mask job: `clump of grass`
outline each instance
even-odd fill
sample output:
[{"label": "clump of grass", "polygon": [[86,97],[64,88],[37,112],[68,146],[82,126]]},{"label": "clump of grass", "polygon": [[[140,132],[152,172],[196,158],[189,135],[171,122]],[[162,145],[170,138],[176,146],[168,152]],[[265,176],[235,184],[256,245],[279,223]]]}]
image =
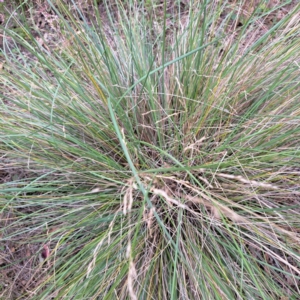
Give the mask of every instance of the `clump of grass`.
[{"label": "clump of grass", "polygon": [[237,14],[243,6],[243,2],[212,1],[196,2],[191,6],[170,5],[167,1],[152,14],[142,1],[117,3],[113,6],[103,4],[104,11],[95,10],[95,20],[90,24],[79,11],[80,20],[59,0],[51,7],[60,17],[61,44],[52,49],[32,37],[28,27],[24,27],[31,41],[12,36],[28,52],[5,52],[6,64],[0,76],[3,87],[1,106],[1,159],[5,159],[8,171],[12,164],[17,175],[2,183],[0,203],[3,216],[13,214],[13,219],[2,228],[3,240],[28,238],[27,242],[49,249],[40,268],[46,269],[34,289],[25,291],[30,298],[46,297],[84,299],[278,299],[285,296],[298,297],[300,270],[299,245],[300,128],[299,39],[300,28],[296,17],[299,12],[299,6],[262,33],[257,30],[268,14],[254,11],[239,24]]}]

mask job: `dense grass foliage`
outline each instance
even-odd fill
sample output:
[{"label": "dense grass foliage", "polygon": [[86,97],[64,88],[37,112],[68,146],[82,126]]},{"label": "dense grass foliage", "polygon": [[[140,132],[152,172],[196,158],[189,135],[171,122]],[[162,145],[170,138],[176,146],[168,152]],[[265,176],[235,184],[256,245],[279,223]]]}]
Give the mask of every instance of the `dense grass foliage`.
[{"label": "dense grass foliage", "polygon": [[287,295],[293,299],[299,295],[300,269],[299,245],[300,185],[300,83],[299,6],[271,24],[264,22],[280,8],[269,8],[262,2],[253,10],[247,10],[243,1],[197,1],[184,5],[180,2],[137,1],[103,2],[90,19],[72,2],[69,6],[60,1],[49,2],[58,19],[55,25],[61,40],[54,46],[48,46],[44,35],[34,36],[29,24],[22,25],[22,35],[6,28],[5,35],[14,41],[3,50],[2,58],[6,61],[1,70],[0,135],[1,165],[3,169],[0,200],[2,240],[7,243],[12,240],[36,249],[35,258],[23,295],[31,299],[171,299],[284,299]]}]

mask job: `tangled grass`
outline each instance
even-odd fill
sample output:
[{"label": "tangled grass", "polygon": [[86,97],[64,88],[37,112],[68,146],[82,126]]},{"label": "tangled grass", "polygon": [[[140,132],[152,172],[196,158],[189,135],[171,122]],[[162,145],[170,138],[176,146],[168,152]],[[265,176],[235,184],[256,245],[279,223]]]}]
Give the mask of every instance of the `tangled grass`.
[{"label": "tangled grass", "polygon": [[[35,257],[22,288],[22,296],[10,288],[9,295],[34,299],[171,299],[287,299],[298,299],[300,277],[299,237],[300,173],[300,113],[299,6],[276,22],[266,25],[265,20],[280,8],[263,6],[263,1],[251,12],[244,11],[244,1],[195,1],[190,5],[179,2],[160,4],[156,1],[121,1],[114,4],[101,3],[102,10],[94,10],[94,19],[91,23],[75,3],[68,7],[64,1],[49,2],[58,19],[57,28],[61,36],[60,44],[53,48],[48,47],[42,36],[36,37],[25,24],[22,35],[6,30],[6,34],[15,41],[14,49],[7,47],[3,54],[6,62],[1,71],[0,138],[1,163],[6,174],[14,172],[7,180],[2,180],[0,202],[2,221],[2,239],[7,246],[12,240],[31,245]],[[11,287],[16,285],[17,275]]]}]

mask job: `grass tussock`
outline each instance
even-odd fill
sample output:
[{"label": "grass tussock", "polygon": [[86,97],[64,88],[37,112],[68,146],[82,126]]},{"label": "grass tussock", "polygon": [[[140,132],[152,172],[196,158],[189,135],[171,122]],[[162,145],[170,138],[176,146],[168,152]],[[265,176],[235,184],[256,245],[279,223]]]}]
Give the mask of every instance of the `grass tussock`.
[{"label": "grass tussock", "polygon": [[[262,0],[255,10],[248,10],[244,1],[213,1],[175,2],[139,1],[101,2],[88,19],[78,4],[56,1],[49,4],[58,21],[55,28],[60,37],[59,42],[51,46],[43,34],[35,35],[28,24],[22,25],[22,34],[4,29],[7,43],[1,55],[4,62],[1,71],[0,134],[1,194],[0,199],[2,247],[2,272],[8,281],[10,269],[14,276],[9,289],[3,284],[0,291],[6,297],[26,297],[32,299],[191,299],[280,299],[298,297],[300,282],[299,231],[300,179],[300,115],[299,4],[287,14],[276,19],[280,7],[269,7]],[[13,242],[16,251],[26,244],[30,250],[16,263],[10,251]],[[12,270],[18,263],[23,264],[18,272]]]}]

